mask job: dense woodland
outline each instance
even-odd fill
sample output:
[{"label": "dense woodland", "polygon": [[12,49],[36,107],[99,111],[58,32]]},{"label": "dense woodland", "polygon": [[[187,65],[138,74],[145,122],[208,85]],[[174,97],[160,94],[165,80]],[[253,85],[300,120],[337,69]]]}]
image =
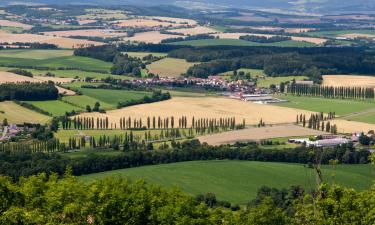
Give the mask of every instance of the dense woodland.
[{"label": "dense woodland", "polygon": [[54,100],[58,98],[58,91],[54,84],[55,83],[50,82],[46,83],[29,83],[10,83],[0,84],[0,101],[11,100],[26,100],[24,101],[33,100]]}]

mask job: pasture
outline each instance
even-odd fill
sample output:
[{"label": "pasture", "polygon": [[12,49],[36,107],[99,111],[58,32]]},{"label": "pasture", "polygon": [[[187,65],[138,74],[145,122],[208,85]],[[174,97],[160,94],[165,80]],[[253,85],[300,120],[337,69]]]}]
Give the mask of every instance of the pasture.
[{"label": "pasture", "polygon": [[163,57],[167,56],[167,53],[150,52],[124,52],[124,54],[127,54],[131,57],[139,58],[141,59],[146,56],[150,55],[150,54],[156,57]]},{"label": "pasture", "polygon": [[162,77],[178,77],[182,74],[187,72],[188,68],[189,68],[194,65],[194,63],[190,63],[183,59],[168,58],[164,58],[164,59],[159,60],[147,66],[149,73],[157,74]]},{"label": "pasture", "polygon": [[8,122],[11,123],[21,124],[26,123],[38,123],[43,124],[49,121],[50,117],[47,116],[33,111],[23,107],[13,102],[9,101],[4,101],[6,102],[0,102],[0,121],[1,121],[5,118],[7,118]]},{"label": "pasture", "polygon": [[72,83],[71,86],[74,90],[78,90],[79,91],[84,95],[93,98],[88,101],[93,103],[92,99],[96,99],[109,105],[106,105],[107,108],[110,104],[112,107],[116,107],[119,102],[123,102],[125,101],[142,99],[145,95],[151,96],[152,92],[138,91],[121,90],[99,89],[85,88],[81,88],[79,83]]},{"label": "pasture", "polygon": [[107,103],[91,97],[84,95],[76,95],[74,96],[66,96],[62,98],[62,101],[66,102],[70,104],[78,107],[82,109],[86,109],[87,104],[88,105],[91,107],[93,107],[97,101],[98,102],[99,102],[101,108],[106,110],[116,108],[112,105]]},{"label": "pasture", "polygon": [[270,87],[270,85],[278,85],[282,82],[286,82],[294,80],[298,81],[308,79],[307,77],[303,76],[285,76],[283,77],[267,77],[258,79],[257,84],[258,87]]},{"label": "pasture", "polygon": [[18,50],[1,50],[0,53],[0,57],[12,58],[25,59],[47,59],[60,57],[69,56],[73,56],[73,51],[71,50],[36,50],[26,50],[22,49],[20,50],[16,49]]},{"label": "pasture", "polygon": [[[260,69],[256,69],[240,68],[242,69],[238,69],[237,72],[244,72],[246,75],[246,73],[250,73],[251,77],[254,78],[259,77],[263,77],[267,76],[264,72],[264,71]],[[219,75],[225,76],[229,76],[233,75],[233,71],[229,71],[227,72],[222,73]]]},{"label": "pasture", "polygon": [[[99,60],[91,58],[86,57],[74,56],[50,57],[46,56],[43,56],[47,58],[41,59],[33,59],[32,56],[27,56],[29,52],[25,51],[25,58],[20,58],[17,54],[17,57],[12,57],[6,56],[0,57],[0,65],[6,67],[19,67],[21,68],[28,67],[32,68],[33,67],[53,69],[57,69],[61,68],[81,70],[95,71],[99,71],[108,72],[112,65],[112,63],[106,62]],[[30,53],[33,54],[33,52]]]},{"label": "pasture", "polygon": [[155,103],[133,106],[115,110],[107,111],[107,114],[93,113],[84,113],[82,116],[103,118],[108,117],[110,123],[114,123],[118,124],[121,117],[142,118],[144,122],[148,116],[161,116],[162,118],[174,116],[176,118],[183,116],[186,116],[188,120],[188,124],[191,124],[192,117],[199,118],[221,118],[236,117],[237,123],[241,123],[244,118],[247,125],[253,125],[258,124],[261,119],[267,124],[274,124],[295,122],[296,115],[302,113],[308,115],[313,112],[271,105],[264,105],[241,101],[228,98],[210,97],[204,97],[200,98],[192,97],[175,97],[170,100]]},{"label": "pasture", "polygon": [[78,111],[82,111],[82,109],[78,107],[72,105],[59,100],[53,100],[49,101],[25,101],[30,104],[31,104],[40,109],[49,113],[53,116],[61,116],[65,115],[65,112]]},{"label": "pasture", "polygon": [[[177,187],[188,193],[195,195],[207,193],[214,193],[219,200],[225,200],[232,203],[245,204],[255,198],[257,190],[263,185],[276,188],[287,188],[293,185],[302,185],[308,190],[315,189],[315,171],[300,164],[273,163],[267,162],[241,161],[226,161],[197,161],[158,165],[118,170],[81,176],[78,179],[85,182],[89,182],[110,177],[124,177],[136,180],[140,179],[144,179],[149,183],[161,185],[165,187]],[[363,190],[369,188],[373,183],[373,169],[371,165],[350,165],[326,166],[322,166],[324,180],[332,184],[334,183],[359,190]]]},{"label": "pasture", "polygon": [[292,40],[272,43],[261,43],[253,42],[237,39],[203,39],[201,40],[183,41],[171,43],[171,44],[180,45],[201,46],[266,46],[287,47],[313,47],[316,45],[315,44],[307,42],[295,41]]},{"label": "pasture", "polygon": [[373,30],[368,30],[362,29],[364,30],[341,30],[323,31],[315,31],[307,32],[306,34],[310,36],[319,37],[323,37],[334,38],[336,37],[354,33],[359,34],[371,35],[375,35],[375,31]]},{"label": "pasture", "polygon": [[239,130],[231,131],[209,135],[201,136],[198,138],[202,143],[205,142],[211,145],[232,144],[238,142],[258,141],[267,139],[285,137],[308,136],[312,136],[326,134],[320,131],[314,130],[291,124],[286,125],[277,125],[269,127],[254,128],[250,128]]},{"label": "pasture", "polygon": [[299,96],[285,95],[275,96],[282,99],[288,100],[290,102],[281,103],[277,104],[278,106],[294,108],[313,111],[318,112],[322,112],[326,113],[331,112],[336,112],[336,115],[340,116],[344,116],[350,114],[358,112],[365,111],[375,108],[375,101],[362,101],[352,100],[332,99],[311,97]]}]

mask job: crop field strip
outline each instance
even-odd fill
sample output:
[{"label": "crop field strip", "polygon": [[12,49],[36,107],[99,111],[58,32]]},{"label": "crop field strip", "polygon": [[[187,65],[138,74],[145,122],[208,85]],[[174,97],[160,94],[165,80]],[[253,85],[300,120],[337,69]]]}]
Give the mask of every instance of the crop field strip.
[{"label": "crop field strip", "polygon": [[166,77],[178,77],[182,74],[187,72],[188,68],[189,68],[194,65],[194,63],[190,63],[185,60],[181,59],[169,58],[166,58],[159,60],[147,66],[149,73],[158,74],[159,76]]},{"label": "crop field strip", "polygon": [[[152,184],[158,184],[167,187],[176,187],[180,188],[184,191],[193,195],[208,193],[215,193],[218,199],[240,204],[245,204],[250,200],[254,198],[258,189],[264,185],[277,188],[287,188],[293,185],[303,185],[307,190],[315,188],[315,173],[313,169],[307,168],[300,164],[271,163],[267,162],[231,161],[194,161],[192,162],[186,162],[142,167],[136,168],[118,170],[81,176],[79,180],[88,182],[100,179],[115,177],[126,177],[134,180],[143,179]],[[364,164],[360,165],[340,165],[334,166],[322,165],[323,178],[330,183],[334,183],[359,190],[369,188],[372,184],[373,168],[369,165]]]},{"label": "crop field strip", "polygon": [[51,118],[47,116],[33,111],[19,105],[13,102],[7,101],[3,102],[0,102],[0,119],[1,121],[6,118],[11,123],[21,124],[26,123],[37,123],[44,124],[48,122]]}]

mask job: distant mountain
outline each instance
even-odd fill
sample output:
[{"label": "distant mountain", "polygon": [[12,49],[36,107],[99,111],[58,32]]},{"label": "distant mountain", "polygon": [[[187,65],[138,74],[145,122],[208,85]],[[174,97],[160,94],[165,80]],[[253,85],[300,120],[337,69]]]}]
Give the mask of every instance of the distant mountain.
[{"label": "distant mountain", "polygon": [[74,0],[28,0],[24,1],[10,0],[1,0],[1,4],[15,4],[26,3],[34,4],[38,3],[43,4],[84,4],[107,5],[125,4],[144,5],[152,5],[169,4],[185,6],[190,4],[194,5],[198,4],[212,6],[211,5],[243,8],[244,7],[251,8],[274,9],[299,11],[304,12],[318,12],[323,13],[346,12],[374,12],[375,8],[375,0],[151,0],[105,0],[107,1],[99,0],[86,0],[82,1]]}]

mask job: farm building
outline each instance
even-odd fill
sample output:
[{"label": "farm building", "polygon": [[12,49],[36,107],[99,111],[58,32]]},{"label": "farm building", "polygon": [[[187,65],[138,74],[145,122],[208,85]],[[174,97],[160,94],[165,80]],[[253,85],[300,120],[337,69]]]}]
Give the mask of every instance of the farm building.
[{"label": "farm building", "polygon": [[326,139],[314,141],[307,141],[306,144],[307,146],[312,147],[332,147],[339,146],[341,145],[350,143],[351,142],[347,139],[343,138],[337,138],[333,139]]}]

